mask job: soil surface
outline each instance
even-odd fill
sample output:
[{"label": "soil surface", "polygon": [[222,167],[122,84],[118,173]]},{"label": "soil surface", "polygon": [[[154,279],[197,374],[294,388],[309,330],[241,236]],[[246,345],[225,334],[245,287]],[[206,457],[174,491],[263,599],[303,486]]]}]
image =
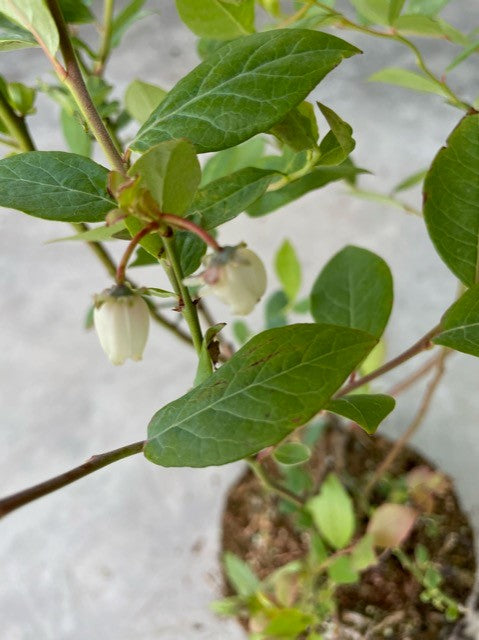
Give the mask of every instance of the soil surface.
[{"label": "soil surface", "polygon": [[[342,586],[337,589],[338,620],[343,630],[337,638],[356,637],[377,640],[388,638],[396,640],[447,640],[458,623],[447,623],[443,615],[428,604],[422,603],[419,598],[422,588],[411,574],[404,570],[395,556],[385,553],[377,566],[364,572],[358,584]],[[246,561],[260,578],[264,578],[274,570],[290,561],[304,556],[308,548],[308,533],[296,527],[293,518],[278,511],[278,500],[272,494],[267,495],[254,475],[248,470],[229,491],[223,518],[222,545],[224,551],[231,551]],[[434,497],[432,512],[421,516],[418,520],[413,533],[403,548],[411,557],[416,544],[421,543],[428,549],[431,559],[439,566],[444,579],[442,589],[449,596],[464,604],[473,587],[476,564],[474,553],[473,532],[450,483],[442,495]],[[359,500],[358,489],[364,486],[392,446],[392,442],[380,436],[370,437],[357,429],[347,430],[334,426],[328,428],[317,444],[309,463],[317,491],[325,474],[332,470],[339,474],[358,506]],[[400,477],[416,467],[426,466],[433,470],[435,466],[413,449],[407,447],[398,457],[390,470],[391,478]],[[373,505],[384,501],[383,488],[379,485],[369,499]],[[359,517],[360,529],[364,530],[367,519]],[[460,634],[456,638],[467,637]]]}]

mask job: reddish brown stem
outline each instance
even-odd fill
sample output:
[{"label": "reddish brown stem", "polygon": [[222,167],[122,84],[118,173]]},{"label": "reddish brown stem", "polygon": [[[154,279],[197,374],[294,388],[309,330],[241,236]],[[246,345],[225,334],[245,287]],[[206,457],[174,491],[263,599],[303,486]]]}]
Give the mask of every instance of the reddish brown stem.
[{"label": "reddish brown stem", "polygon": [[405,446],[406,446],[414,435],[421,424],[430,406],[432,399],[445,370],[445,360],[448,354],[447,350],[443,349],[436,363],[436,368],[435,373],[427,388],[422,400],[419,408],[414,418],[404,433],[395,443],[386,457],[375,472],[365,488],[364,494],[367,498],[378,481],[386,472],[391,466]]},{"label": "reddish brown stem", "polygon": [[0,500],[0,518],[17,509],[37,499],[57,490],[86,476],[114,462],[138,453],[142,451],[146,441],[139,441],[114,450],[93,456],[83,464],[48,480],[6,497]]},{"label": "reddish brown stem", "polygon": [[403,352],[371,373],[348,384],[339,391],[335,397],[341,397],[377,378],[395,368],[421,352],[431,347],[431,341],[440,331],[440,325],[437,325],[427,333],[414,344]]},{"label": "reddish brown stem", "polygon": [[161,213],[161,219],[171,225],[194,233],[199,237],[216,252],[222,251],[222,247],[218,244],[214,237],[210,235],[207,231],[194,223],[190,220],[171,214],[165,213]]},{"label": "reddish brown stem", "polygon": [[126,250],[122,257],[122,258],[118,265],[116,273],[116,282],[120,285],[124,284],[125,280],[125,273],[128,262],[135,248],[143,238],[154,230],[159,228],[159,222],[153,221],[140,230],[130,241]]}]

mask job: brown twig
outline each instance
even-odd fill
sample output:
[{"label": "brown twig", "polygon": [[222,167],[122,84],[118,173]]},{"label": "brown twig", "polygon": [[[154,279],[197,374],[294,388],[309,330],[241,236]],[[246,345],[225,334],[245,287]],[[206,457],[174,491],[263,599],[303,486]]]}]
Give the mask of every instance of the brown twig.
[{"label": "brown twig", "polygon": [[441,326],[437,325],[410,347],[396,357],[369,374],[351,382],[344,387],[336,394],[336,398],[341,397],[379,377],[400,365],[425,350],[432,346],[431,340],[440,332]]},{"label": "brown twig", "polygon": [[153,221],[144,227],[133,236],[128,245],[116,269],[116,282],[120,285],[124,284],[125,280],[125,273],[128,262],[133,252],[142,239],[153,231],[159,228],[159,222]]},{"label": "brown twig", "polygon": [[136,454],[142,451],[146,441],[139,441],[114,450],[93,456],[83,464],[48,480],[6,497],[0,500],[0,518],[25,505],[33,501],[72,483],[112,463],[122,459]]},{"label": "brown twig", "polygon": [[[394,397],[399,395],[405,391],[427,374],[436,366],[439,360],[443,357],[442,352],[438,353],[424,363],[421,367],[398,383],[390,388],[386,393],[389,395]],[[445,357],[452,355],[453,351],[447,351]]]},{"label": "brown twig", "polygon": [[120,152],[110,135],[92,100],[84,81],[61,9],[57,0],[45,0],[56,25],[60,39],[60,48],[64,61],[66,73],[62,74],[56,69],[60,79],[70,91],[93,134],[103,149],[107,157],[116,171],[125,174],[126,169]]},{"label": "brown twig", "polygon": [[392,448],[386,457],[376,470],[366,486],[364,493],[365,497],[367,498],[378,481],[391,466],[403,449],[415,434],[422,422],[430,406],[432,399],[445,370],[445,360],[447,356],[447,349],[443,349],[437,361],[435,373],[429,384],[423,397],[419,408],[414,418],[404,433],[394,444]]}]

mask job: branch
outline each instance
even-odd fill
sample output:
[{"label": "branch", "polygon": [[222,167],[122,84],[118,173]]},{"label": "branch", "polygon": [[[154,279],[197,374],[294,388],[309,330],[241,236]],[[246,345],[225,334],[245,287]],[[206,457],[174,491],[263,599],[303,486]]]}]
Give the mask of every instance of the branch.
[{"label": "branch", "polygon": [[62,12],[57,0],[45,0],[58,29],[60,40],[60,48],[66,68],[66,75],[58,74],[61,80],[71,92],[82,114],[95,137],[103,149],[107,157],[116,171],[125,174],[125,168],[123,160],[93,102],[85,84]]},{"label": "branch", "polygon": [[0,500],[0,518],[25,505],[35,500],[55,491],[88,475],[112,463],[127,457],[140,453],[143,449],[146,441],[139,441],[114,450],[93,456],[81,465],[41,483],[9,496]]},{"label": "branch", "polygon": [[421,424],[430,406],[432,399],[445,370],[445,360],[449,353],[447,349],[443,349],[436,364],[436,371],[426,390],[421,403],[419,409],[414,418],[402,436],[396,442],[386,457],[376,470],[366,487],[363,495],[367,498],[378,481],[391,466],[405,446],[407,445]]},{"label": "branch", "polygon": [[437,325],[427,333],[414,344],[403,352],[371,373],[348,384],[344,387],[336,394],[336,398],[343,396],[397,367],[421,352],[428,349],[432,346],[431,341],[441,330],[441,326]]}]

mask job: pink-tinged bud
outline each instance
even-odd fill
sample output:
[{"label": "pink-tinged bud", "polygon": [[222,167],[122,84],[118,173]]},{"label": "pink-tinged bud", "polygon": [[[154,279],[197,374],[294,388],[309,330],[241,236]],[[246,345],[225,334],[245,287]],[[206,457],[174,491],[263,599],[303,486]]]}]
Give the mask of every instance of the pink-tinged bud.
[{"label": "pink-tinged bud", "polygon": [[112,363],[116,365],[121,365],[129,358],[135,361],[141,360],[147,340],[149,328],[149,311],[148,306],[141,296],[131,291],[128,287],[121,285],[105,291],[96,298],[94,313],[94,325],[102,347]]},{"label": "pink-tinged bud", "polygon": [[265,292],[267,280],[264,266],[261,260],[254,252],[242,245],[234,247],[224,247],[221,252],[208,255],[204,261],[205,268],[203,272],[191,278],[185,280],[186,285],[202,285],[199,292],[201,296],[213,294],[230,307],[233,314],[240,315],[245,315],[249,314]]},{"label": "pink-tinged bud", "polygon": [[407,538],[410,534],[418,517],[418,513],[413,509],[405,505],[390,503],[384,503],[375,510],[368,524],[367,533],[372,536],[374,545],[383,548],[391,548],[400,546]]}]

